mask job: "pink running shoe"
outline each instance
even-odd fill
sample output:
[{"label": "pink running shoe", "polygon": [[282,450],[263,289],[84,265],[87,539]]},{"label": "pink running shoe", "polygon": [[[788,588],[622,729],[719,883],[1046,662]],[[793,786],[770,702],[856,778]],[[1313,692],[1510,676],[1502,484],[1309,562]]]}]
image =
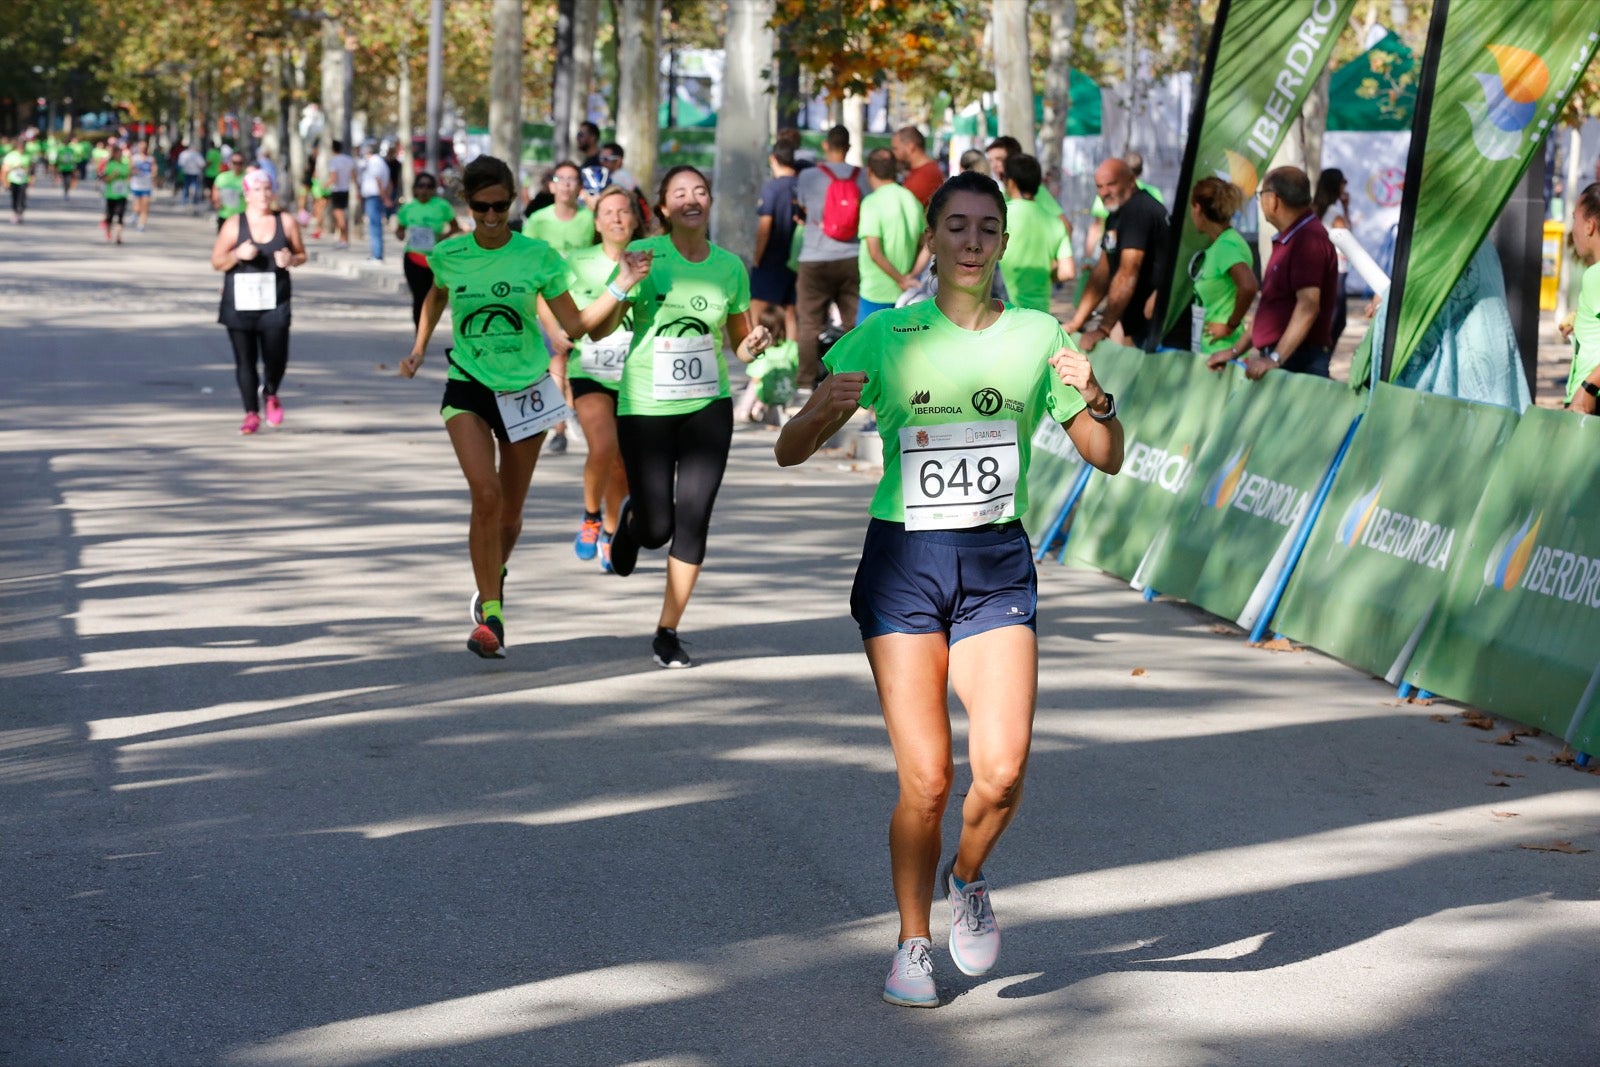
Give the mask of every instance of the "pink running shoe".
[{"label": "pink running shoe", "polygon": [[266,422],[270,425],[275,427],[283,423],[284,413],[283,406],[276,395],[266,397]]},{"label": "pink running shoe", "polygon": [[250,412],[246,414],[238,432],[242,435],[252,435],[257,433],[261,424],[260,416],[254,412]]}]

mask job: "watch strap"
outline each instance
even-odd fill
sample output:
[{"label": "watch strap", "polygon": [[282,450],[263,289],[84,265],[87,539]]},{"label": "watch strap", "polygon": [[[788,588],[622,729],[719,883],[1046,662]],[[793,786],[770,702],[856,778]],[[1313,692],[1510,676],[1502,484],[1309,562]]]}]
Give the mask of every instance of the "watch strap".
[{"label": "watch strap", "polygon": [[1103,414],[1095,412],[1092,408],[1086,408],[1093,419],[1100,422],[1107,422],[1117,417],[1117,408],[1114,395],[1108,392],[1104,393],[1109,405],[1107,411]]},{"label": "watch strap", "polygon": [[1581,388],[1590,395],[1600,399],[1600,386],[1588,380],[1585,380],[1579,384]]}]

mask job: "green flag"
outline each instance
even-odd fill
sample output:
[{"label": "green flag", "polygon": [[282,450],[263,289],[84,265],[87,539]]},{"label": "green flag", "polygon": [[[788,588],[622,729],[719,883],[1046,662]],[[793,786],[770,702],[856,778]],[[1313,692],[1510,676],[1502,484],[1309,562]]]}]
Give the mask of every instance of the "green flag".
[{"label": "green flag", "polygon": [[1207,243],[1195,228],[1186,206],[1195,181],[1212,174],[1233,182],[1247,200],[1254,197],[1260,179],[1326,65],[1357,0],[1225,0],[1214,24],[1211,56],[1189,136],[1173,217],[1182,221],[1177,257],[1167,266],[1169,282],[1162,329],[1163,336],[1187,313],[1194,294],[1187,264]]},{"label": "green flag", "polygon": [[1388,381],[1398,376],[1520,180],[1533,154],[1538,151],[1600,43],[1600,9],[1593,0],[1439,0],[1430,37],[1438,39],[1438,48],[1425,62],[1436,66],[1431,81],[1425,74],[1414,137],[1422,140],[1420,176],[1403,210],[1384,342],[1390,353]]}]

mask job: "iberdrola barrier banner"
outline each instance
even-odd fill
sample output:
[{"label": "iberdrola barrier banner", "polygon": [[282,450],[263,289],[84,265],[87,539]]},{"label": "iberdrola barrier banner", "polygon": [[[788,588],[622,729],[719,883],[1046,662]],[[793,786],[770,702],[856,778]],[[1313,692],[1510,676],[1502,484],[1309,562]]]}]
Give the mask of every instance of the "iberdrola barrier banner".
[{"label": "iberdrola barrier banner", "polygon": [[1188,311],[1194,292],[1186,265],[1207,243],[1194,227],[1187,208],[1189,193],[1198,179],[1214,174],[1234,183],[1247,201],[1255,196],[1259,180],[1324,70],[1355,6],[1355,0],[1224,0],[1213,23],[1213,37],[1192,124],[1172,214],[1181,231],[1176,257],[1165,269],[1163,337]]},{"label": "iberdrola barrier banner", "polygon": [[1432,616],[1405,679],[1417,686],[1549,730],[1582,751],[1600,751],[1600,491],[1600,419],[1529,407],[1492,472],[1464,543],[1457,541],[1449,585],[1440,606]]},{"label": "iberdrola barrier banner", "polygon": [[[1047,417],[1042,420],[1033,437],[1030,468],[1028,474],[1029,510],[1023,521],[1026,530],[1035,543],[1047,532],[1068,496],[1083,467],[1083,461],[1060,423]],[[1101,342],[1090,355],[1096,380],[1123,405],[1127,390],[1145,359],[1145,354],[1136,349]]]},{"label": "iberdrola barrier banner", "polygon": [[1113,478],[1096,478],[1074,518],[1068,561],[1100,569],[1125,578],[1133,577],[1148,548],[1166,524],[1173,500],[1190,483],[1195,461],[1221,416],[1231,387],[1242,377],[1231,364],[1224,372],[1208,371],[1203,358],[1191,353],[1140,354],[1141,369],[1117,401],[1125,433],[1123,469]]},{"label": "iberdrola barrier banner", "polygon": [[[1542,151],[1547,136],[1600,43],[1600,7],[1592,0],[1436,0],[1417,112],[1385,334],[1388,380],[1395,380],[1503,208],[1535,152]],[[1351,379],[1361,379],[1358,366]]]},{"label": "iberdrola barrier banner", "polygon": [[1286,561],[1294,537],[1359,408],[1359,399],[1344,386],[1323,378],[1277,371],[1256,382],[1244,382],[1233,394],[1212,435],[1199,454],[1194,476],[1176,498],[1162,534],[1134,582],[1185,599],[1229,620],[1246,616],[1247,606],[1264,601]]},{"label": "iberdrola barrier banner", "polygon": [[1468,552],[1467,533],[1493,467],[1518,425],[1518,415],[1509,408],[1472,403],[1379,383],[1272,623],[1273,629],[1397,684],[1447,586],[1455,561]]}]

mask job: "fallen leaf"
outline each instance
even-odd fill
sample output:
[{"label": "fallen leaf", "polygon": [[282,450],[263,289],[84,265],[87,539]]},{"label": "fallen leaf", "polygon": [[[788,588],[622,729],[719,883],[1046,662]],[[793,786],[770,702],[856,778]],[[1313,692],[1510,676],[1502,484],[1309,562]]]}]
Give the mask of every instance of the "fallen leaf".
[{"label": "fallen leaf", "polygon": [[1576,757],[1574,753],[1569,749],[1564,749],[1549,759],[1550,763],[1558,765],[1575,765]]},{"label": "fallen leaf", "polygon": [[1241,636],[1247,632],[1239,628],[1226,624],[1213,624],[1207,627],[1209,633],[1228,636]]},{"label": "fallen leaf", "polygon": [[1520,843],[1517,848],[1534,851],[1566,853],[1567,854],[1581,854],[1589,852],[1589,849],[1576,846],[1570,841],[1555,840],[1547,844]]},{"label": "fallen leaf", "polygon": [[1419,706],[1427,707],[1432,706],[1435,702],[1433,698],[1421,698],[1414,696],[1406,698],[1406,703]]},{"label": "fallen leaf", "polygon": [[1450,720],[1448,716],[1439,713],[1435,713],[1429,716],[1430,721],[1441,723],[1448,723]]},{"label": "fallen leaf", "polygon": [[1506,746],[1516,745],[1519,734],[1513,730],[1500,735],[1493,739],[1493,743],[1497,745]]},{"label": "fallen leaf", "polygon": [[1279,637],[1266,641],[1254,643],[1252,647],[1278,652],[1293,652],[1303,650],[1303,646],[1298,646],[1286,638]]},{"label": "fallen leaf", "polygon": [[1509,787],[1510,783],[1503,780],[1493,780],[1486,784],[1493,787]]},{"label": "fallen leaf", "polygon": [[1147,675],[1147,669],[1140,667],[1138,668],[1134,668],[1131,673],[1133,677],[1141,677]]},{"label": "fallen leaf", "polygon": [[1491,810],[1491,815],[1500,818],[1514,818],[1519,817],[1519,813],[1507,811]]},{"label": "fallen leaf", "polygon": [[1466,710],[1460,713],[1460,717],[1467,726],[1477,729],[1486,730],[1493,729],[1495,724],[1493,718],[1476,711]]},{"label": "fallen leaf", "polygon": [[1539,762],[1539,757],[1530,753],[1529,755],[1524,756],[1524,760],[1528,762]]},{"label": "fallen leaf", "polygon": [[1492,770],[1491,774],[1497,777],[1510,779],[1515,778],[1522,778],[1526,776],[1518,772],[1508,772],[1496,770]]},{"label": "fallen leaf", "polygon": [[389,369],[387,365],[383,363],[377,363],[375,369],[378,371],[383,372]]}]

